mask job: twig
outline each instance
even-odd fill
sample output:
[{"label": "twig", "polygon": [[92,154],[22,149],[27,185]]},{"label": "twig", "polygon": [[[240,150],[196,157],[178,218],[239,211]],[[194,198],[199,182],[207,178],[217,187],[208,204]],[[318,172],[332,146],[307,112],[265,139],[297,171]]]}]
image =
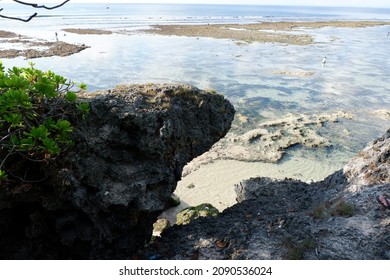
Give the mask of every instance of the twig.
[{"label": "twig", "polygon": [[64,5],[68,2],[71,0],[66,0],[60,4],[55,6],[49,7],[45,5],[39,5],[35,3],[29,3],[17,0],[13,0],[14,2],[24,5],[31,6],[35,8],[42,8],[50,10],[58,8]]},{"label": "twig", "polygon": [[46,179],[50,177],[50,175],[46,175],[46,176],[40,179],[36,180],[26,180],[26,179],[19,176],[17,176],[10,171],[8,171],[8,174],[12,176],[14,178],[20,180],[22,184],[27,183],[37,183],[45,181]]},{"label": "twig", "polygon": [[36,13],[32,14],[29,18],[25,19],[16,17],[12,17],[3,15],[0,15],[1,18],[9,19],[14,20],[18,20],[24,22],[29,22],[30,20],[38,15],[39,14]]},{"label": "twig", "polygon": [[[29,3],[17,0],[13,0],[13,2],[17,2],[16,3],[28,6],[32,6],[34,8],[41,8],[49,10],[55,9],[60,7],[64,5],[71,0],[66,0],[60,4],[53,6],[39,5],[35,3]],[[10,19],[12,20],[16,20],[24,22],[28,22],[32,19],[38,15],[38,13],[35,13],[31,15],[26,19],[25,19],[18,17],[14,17],[2,15],[0,15],[0,18]],[[0,12],[3,11],[3,8],[0,8]]]},{"label": "twig", "polygon": [[5,157],[2,161],[0,165],[0,170],[1,170],[3,166],[5,163],[5,162],[8,158],[13,152],[14,150],[14,146],[11,150]]}]

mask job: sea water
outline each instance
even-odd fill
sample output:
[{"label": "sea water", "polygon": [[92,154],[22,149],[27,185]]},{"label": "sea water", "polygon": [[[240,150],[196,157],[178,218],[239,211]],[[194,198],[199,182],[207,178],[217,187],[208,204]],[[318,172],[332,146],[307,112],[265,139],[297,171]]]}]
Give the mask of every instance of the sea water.
[{"label": "sea water", "polygon": [[[68,4],[53,11],[38,10],[39,16],[28,23],[0,19],[0,29],[54,41],[56,32],[62,41],[85,44],[91,47],[81,52],[67,57],[55,57],[31,59],[39,69],[52,70],[76,82],[86,82],[90,91],[111,88],[119,84],[146,83],[152,82],[163,83],[187,83],[201,88],[214,89],[231,101],[238,112],[252,120],[247,129],[255,128],[258,123],[292,114],[304,114],[331,113],[342,110],[355,115],[353,120],[341,120],[336,124],[327,124],[318,130],[320,134],[330,139],[333,147],[326,149],[291,149],[286,159],[296,156],[312,158],[321,161],[329,161],[335,169],[341,168],[345,162],[369,141],[379,136],[389,128],[390,121],[373,115],[373,111],[381,109],[390,110],[390,85],[388,80],[390,71],[390,37],[386,36],[390,30],[390,26],[363,28],[336,28],[304,29],[300,32],[314,35],[316,43],[304,46],[264,43],[238,44],[234,40],[153,35],[134,31],[146,29],[155,24],[251,23],[261,21],[380,20],[390,21],[390,9],[374,9],[352,8],[269,6],[117,4]],[[16,4],[2,4],[2,14],[25,17],[36,11]],[[82,35],[63,32],[63,28],[86,28],[107,29],[115,32],[111,35]],[[23,58],[1,59],[6,67],[27,66],[29,62]],[[304,77],[275,74],[282,71],[299,72],[313,72],[313,75]],[[326,55],[328,61],[324,67],[321,62]]]}]

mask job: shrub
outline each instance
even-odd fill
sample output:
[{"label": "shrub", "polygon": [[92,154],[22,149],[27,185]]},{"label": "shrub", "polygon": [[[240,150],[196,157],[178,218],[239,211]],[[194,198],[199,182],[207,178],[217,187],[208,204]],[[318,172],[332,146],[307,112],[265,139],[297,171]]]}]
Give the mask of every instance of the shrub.
[{"label": "shrub", "polygon": [[[9,158],[20,155],[33,161],[48,160],[57,156],[72,143],[70,136],[73,130],[73,123],[81,116],[88,112],[89,108],[88,104],[77,101],[77,92],[87,89],[85,84],[76,84],[50,71],[45,72],[34,68],[34,64],[30,62],[30,67],[24,68],[14,67],[6,71],[0,61],[0,180],[5,180],[9,174],[6,163]],[[78,91],[72,91],[74,87]]]},{"label": "shrub", "polygon": [[319,206],[312,211],[312,213],[311,213],[314,218],[319,219],[320,219],[320,220],[325,218],[327,214],[326,211],[326,209],[324,205],[321,205]]},{"label": "shrub", "polygon": [[354,215],[355,213],[355,209],[353,205],[348,203],[343,200],[337,202],[334,208],[331,212],[332,217],[333,216],[337,216],[350,217]]},{"label": "shrub", "polygon": [[317,244],[315,240],[309,237],[305,237],[304,239],[294,242],[291,238],[287,238],[284,240],[286,248],[287,248],[287,259],[292,260],[300,260],[304,258],[305,253],[309,251],[310,250],[314,250],[317,246]]}]

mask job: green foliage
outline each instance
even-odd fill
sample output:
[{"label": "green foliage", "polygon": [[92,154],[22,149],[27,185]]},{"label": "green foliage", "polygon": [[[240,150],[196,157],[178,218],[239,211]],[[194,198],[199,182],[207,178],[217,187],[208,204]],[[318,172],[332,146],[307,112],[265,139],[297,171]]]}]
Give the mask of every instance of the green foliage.
[{"label": "green foliage", "polygon": [[350,217],[354,215],[355,213],[355,209],[353,205],[348,203],[343,200],[342,200],[338,202],[332,210],[331,213],[332,216],[337,216]]},{"label": "green foliage", "polygon": [[176,224],[181,225],[190,223],[191,221],[200,217],[203,217],[216,216],[219,214],[219,210],[212,205],[208,203],[203,203],[199,205],[194,207],[188,207],[180,211],[176,216]]},{"label": "green foliage", "polygon": [[311,250],[316,250],[314,249],[318,246],[315,240],[309,237],[305,237],[303,240],[299,240],[294,242],[291,238],[287,238],[283,241],[285,241],[285,245],[287,249],[287,259],[292,260],[300,260],[304,258],[305,253]]},{"label": "green foliage", "polygon": [[313,217],[317,219],[324,219],[327,215],[326,209],[324,205],[321,205],[319,206],[313,210],[311,214],[312,214]]},{"label": "green foliage", "polygon": [[313,218],[321,220],[325,219],[331,216],[335,216],[350,217],[354,215],[356,210],[354,206],[351,204],[346,202],[342,199],[339,200],[331,204],[326,204],[320,205],[311,211],[310,215],[311,214]]},{"label": "green foliage", "polygon": [[6,175],[5,171],[0,170],[0,181],[7,179],[7,173]]},{"label": "green foliage", "polygon": [[[6,179],[8,175],[4,168],[9,157],[16,154],[22,154],[33,160],[45,160],[57,156],[67,147],[71,144],[70,135],[73,131],[72,122],[90,111],[87,103],[78,102],[77,93],[87,88],[85,84],[76,84],[50,71],[45,72],[34,68],[34,64],[30,63],[30,67],[24,68],[14,67],[6,71],[0,60],[0,180]],[[78,91],[72,91],[73,87],[78,87]]]}]

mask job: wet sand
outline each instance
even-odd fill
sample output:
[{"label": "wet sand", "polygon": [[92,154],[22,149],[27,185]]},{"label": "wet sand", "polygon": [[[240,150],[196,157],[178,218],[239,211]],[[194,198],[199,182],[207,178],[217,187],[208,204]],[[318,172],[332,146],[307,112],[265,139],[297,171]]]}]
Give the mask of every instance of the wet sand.
[{"label": "wet sand", "polygon": [[181,204],[164,212],[160,217],[169,220],[172,226],[175,222],[177,213],[186,207],[198,205],[202,203],[210,203],[220,211],[222,211],[236,203],[236,195],[234,189],[234,185],[246,179],[253,177],[269,177],[279,179],[289,178],[298,179],[307,182],[321,180],[339,169],[338,165],[324,164],[323,162],[304,158],[299,158],[296,157],[282,161],[278,164],[259,162],[247,162],[232,160],[218,160],[212,163],[202,166],[197,170],[182,178],[177,187],[175,193],[180,198]]},{"label": "wet sand", "polygon": [[329,21],[325,22],[264,22],[252,24],[219,24],[197,25],[154,25],[152,29],[141,32],[162,35],[169,35],[195,37],[207,37],[223,39],[231,39],[236,41],[249,43],[253,42],[272,43],[279,43],[297,45],[306,45],[314,43],[314,36],[307,34],[298,34],[303,29],[310,29],[327,27],[342,28],[363,28],[373,26],[390,25],[390,22],[378,21]]}]

